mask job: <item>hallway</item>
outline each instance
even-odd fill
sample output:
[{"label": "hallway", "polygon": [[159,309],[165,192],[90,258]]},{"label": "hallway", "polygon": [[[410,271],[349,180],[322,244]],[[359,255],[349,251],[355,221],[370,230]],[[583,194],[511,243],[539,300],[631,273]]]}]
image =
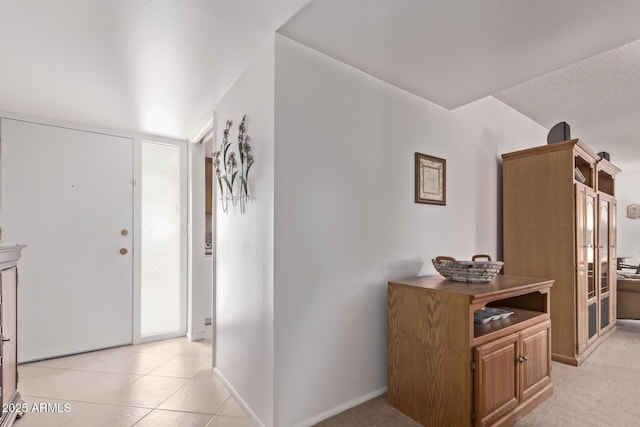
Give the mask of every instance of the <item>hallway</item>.
[{"label": "hallway", "polygon": [[141,426],[168,427],[182,426],[189,427],[249,427],[253,425],[221,382],[216,378],[211,369],[211,327],[207,326],[205,341],[190,342],[184,337],[150,343],[127,346],[19,365],[19,389],[26,403],[27,413],[14,424],[18,427],[93,426],[118,427]]}]

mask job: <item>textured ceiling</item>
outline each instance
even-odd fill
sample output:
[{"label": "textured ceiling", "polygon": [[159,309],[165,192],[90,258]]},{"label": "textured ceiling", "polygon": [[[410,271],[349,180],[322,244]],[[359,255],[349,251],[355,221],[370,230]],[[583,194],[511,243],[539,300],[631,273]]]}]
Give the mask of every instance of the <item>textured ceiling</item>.
[{"label": "textured ceiling", "polygon": [[572,137],[579,137],[595,150],[610,152],[612,162],[626,171],[640,172],[640,39],[594,56],[497,93],[495,97],[548,128],[561,121],[565,121],[570,125]]},{"label": "textured ceiling", "polygon": [[640,157],[637,144],[640,85],[639,74],[640,0],[448,0],[269,0],[123,0],[119,1],[89,0],[0,0],[0,110],[113,128],[186,139],[193,137],[210,117],[215,104],[229,88],[266,38],[277,29],[283,34],[408,91],[451,109],[491,94],[547,127],[559,121],[569,121],[573,134],[598,150],[610,151],[613,161],[623,167]]},{"label": "textured ceiling", "polygon": [[640,0],[603,1],[599,0],[457,0],[453,1],[431,0],[322,0],[313,2],[279,30],[282,34],[447,108],[452,109],[604,51],[640,38]]}]

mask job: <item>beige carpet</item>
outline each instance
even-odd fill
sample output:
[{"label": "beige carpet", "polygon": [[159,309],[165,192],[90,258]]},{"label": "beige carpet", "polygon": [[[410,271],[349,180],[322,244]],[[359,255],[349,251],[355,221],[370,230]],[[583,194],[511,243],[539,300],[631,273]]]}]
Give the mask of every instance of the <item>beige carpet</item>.
[{"label": "beige carpet", "polygon": [[[593,354],[579,368],[553,362],[552,369],[553,395],[517,423],[515,427],[548,427],[552,426],[573,427],[640,427],[640,321],[618,321],[618,331],[595,350]],[[386,396],[381,396],[324,421],[316,425],[324,427],[355,426],[390,427],[412,427],[420,425],[408,417],[386,404]]]}]

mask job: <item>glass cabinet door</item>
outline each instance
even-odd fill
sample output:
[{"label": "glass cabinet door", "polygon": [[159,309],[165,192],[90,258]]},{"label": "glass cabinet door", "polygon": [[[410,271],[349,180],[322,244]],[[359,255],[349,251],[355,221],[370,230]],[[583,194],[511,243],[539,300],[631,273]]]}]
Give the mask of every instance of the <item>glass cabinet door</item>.
[{"label": "glass cabinet door", "polygon": [[599,250],[600,274],[600,294],[608,293],[609,289],[609,226],[608,222],[609,218],[609,202],[600,200],[599,230],[599,244],[598,246]]},{"label": "glass cabinet door", "polygon": [[609,285],[609,290],[610,296],[609,301],[610,303],[609,318],[613,326],[616,322],[617,312],[616,308],[617,302],[615,297],[616,293],[617,269],[617,204],[615,200],[609,201],[609,267],[608,271],[610,280]]},{"label": "glass cabinet door", "polygon": [[606,328],[611,324],[612,316],[615,312],[614,303],[610,290],[615,286],[615,248],[616,244],[615,239],[615,219],[611,217],[615,214],[615,202],[603,198],[599,198],[599,227],[598,238],[599,236],[598,248],[600,288],[599,290],[600,316],[600,329],[602,330]]},{"label": "glass cabinet door", "polygon": [[587,273],[588,289],[587,298],[590,299],[596,297],[595,280],[595,202],[595,198],[593,195],[587,194],[586,199],[586,241],[585,243],[587,247]]}]

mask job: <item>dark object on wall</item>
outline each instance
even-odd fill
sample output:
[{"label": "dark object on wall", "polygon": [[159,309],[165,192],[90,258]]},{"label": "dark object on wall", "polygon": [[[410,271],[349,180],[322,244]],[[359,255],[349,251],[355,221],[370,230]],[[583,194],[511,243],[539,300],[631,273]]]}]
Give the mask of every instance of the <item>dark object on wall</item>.
[{"label": "dark object on wall", "polygon": [[565,141],[571,139],[570,132],[570,126],[565,122],[560,122],[553,126],[549,131],[547,138],[547,143],[549,144],[557,142]]},{"label": "dark object on wall", "polygon": [[603,159],[607,159],[605,160],[610,161],[610,154],[607,152],[602,151],[602,152],[597,153],[599,154],[597,155]]}]

